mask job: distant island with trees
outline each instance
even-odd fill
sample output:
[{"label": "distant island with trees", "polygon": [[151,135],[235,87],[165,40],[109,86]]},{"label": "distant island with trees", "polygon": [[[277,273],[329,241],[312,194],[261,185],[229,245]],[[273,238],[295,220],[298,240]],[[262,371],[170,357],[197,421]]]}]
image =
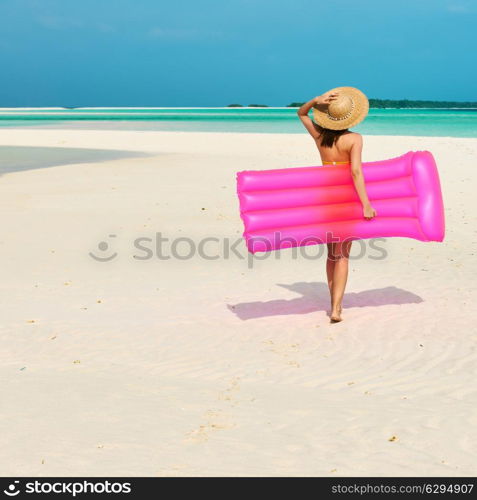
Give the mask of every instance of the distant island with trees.
[{"label": "distant island with trees", "polygon": [[226,107],[269,107],[268,105],[262,104],[249,104],[248,106],[244,106],[241,104],[230,104]]},{"label": "distant island with trees", "polygon": [[379,99],[369,99],[370,108],[398,108],[396,109],[405,108],[477,108],[477,102],[472,102],[468,101],[464,102],[452,101],[439,101],[417,100],[406,100],[408,99],[401,100]]},{"label": "distant island with trees", "polygon": [[[401,100],[383,99],[378,99],[370,98],[369,100],[370,108],[379,108],[383,109],[388,108],[398,109],[407,108],[477,108],[477,102],[472,102],[468,101],[464,102],[454,101],[439,101],[417,100],[411,100],[405,99]],[[262,104],[251,104],[247,106],[244,106],[240,104],[230,104],[226,107],[261,107],[265,108],[270,106]],[[285,107],[295,108],[299,107],[305,103],[302,102],[292,102]]]}]

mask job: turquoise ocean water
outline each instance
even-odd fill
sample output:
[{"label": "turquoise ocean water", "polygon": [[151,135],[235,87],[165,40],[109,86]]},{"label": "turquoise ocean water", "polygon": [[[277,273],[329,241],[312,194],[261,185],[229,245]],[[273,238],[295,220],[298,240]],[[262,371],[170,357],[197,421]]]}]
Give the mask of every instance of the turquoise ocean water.
[{"label": "turquoise ocean water", "polygon": [[[0,127],[23,127],[97,129],[154,130],[176,131],[282,133],[303,133],[304,129],[297,117],[295,108],[77,108],[73,109],[57,108],[1,108],[0,113]],[[454,137],[477,137],[477,109],[371,109],[365,121],[353,129],[363,134],[378,135],[443,136]]]}]

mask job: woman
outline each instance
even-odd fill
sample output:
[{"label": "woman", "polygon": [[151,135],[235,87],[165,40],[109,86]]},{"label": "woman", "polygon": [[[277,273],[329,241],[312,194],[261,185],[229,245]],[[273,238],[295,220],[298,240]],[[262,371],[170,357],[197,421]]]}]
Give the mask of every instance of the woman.
[{"label": "woman", "polygon": [[[364,119],[369,109],[369,104],[365,95],[357,89],[350,87],[339,87],[313,99],[301,106],[297,112],[300,119],[314,140],[319,151],[323,165],[350,165],[353,182],[362,205],[363,216],[367,221],[375,217],[377,213],[370,204],[367,194],[361,164],[362,142],[362,135],[347,130]],[[328,255],[326,265],[327,279],[330,293],[331,303],[330,322],[335,323],[342,321],[342,302],[348,275],[348,263],[352,241],[328,243]],[[314,121],[307,115],[313,107]]]}]

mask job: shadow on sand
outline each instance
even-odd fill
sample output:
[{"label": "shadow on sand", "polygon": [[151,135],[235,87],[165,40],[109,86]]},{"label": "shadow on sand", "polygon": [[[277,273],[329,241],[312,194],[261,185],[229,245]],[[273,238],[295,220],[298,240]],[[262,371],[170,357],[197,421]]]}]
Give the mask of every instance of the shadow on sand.
[{"label": "shadow on sand", "polygon": [[[329,309],[330,303],[328,287],[326,283],[308,282],[300,282],[289,285],[283,284],[277,285],[296,293],[302,296],[292,299],[281,299],[262,302],[246,302],[233,305],[227,304],[228,309],[238,316],[242,320],[283,315],[306,314]],[[344,293],[344,308],[363,307],[373,307],[392,304],[403,304],[420,303],[424,300],[414,293],[395,287],[389,287],[358,292]]]},{"label": "shadow on sand", "polygon": [[10,146],[0,146],[0,175],[8,173],[36,169],[72,164],[99,162],[127,158],[151,156],[149,154],[140,152],[115,150],[103,150],[78,148],[44,147]]}]

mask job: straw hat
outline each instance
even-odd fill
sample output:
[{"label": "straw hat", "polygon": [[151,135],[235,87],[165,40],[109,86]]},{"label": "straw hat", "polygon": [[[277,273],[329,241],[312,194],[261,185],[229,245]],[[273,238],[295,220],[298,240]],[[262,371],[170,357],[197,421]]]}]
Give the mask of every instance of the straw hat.
[{"label": "straw hat", "polygon": [[313,107],[313,121],[318,125],[324,128],[335,130],[341,130],[350,128],[356,125],[364,119],[369,111],[369,103],[365,94],[356,88],[352,87],[336,87],[326,93],[337,92],[338,94],[337,98],[330,103],[326,110],[319,110]]}]

